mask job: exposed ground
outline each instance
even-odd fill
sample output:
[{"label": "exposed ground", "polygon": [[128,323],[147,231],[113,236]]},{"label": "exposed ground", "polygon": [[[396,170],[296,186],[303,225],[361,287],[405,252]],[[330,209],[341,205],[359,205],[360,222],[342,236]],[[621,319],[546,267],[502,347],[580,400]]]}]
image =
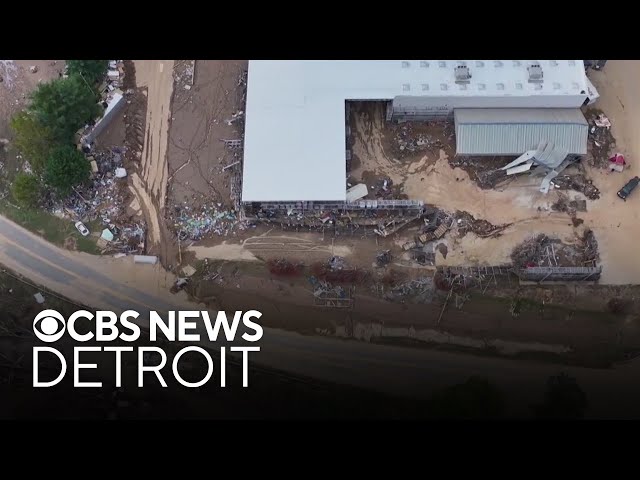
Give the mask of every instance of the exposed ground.
[{"label": "exposed ground", "polygon": [[165,203],[168,174],[167,157],[168,134],[171,120],[171,104],[173,92],[173,60],[134,60],[136,87],[144,91],[147,98],[144,142],[141,154],[138,172],[134,172],[130,175],[132,188],[138,204],[143,210],[148,221],[147,250],[148,254],[159,254],[165,259],[171,257],[173,243],[162,220],[162,215]]}]

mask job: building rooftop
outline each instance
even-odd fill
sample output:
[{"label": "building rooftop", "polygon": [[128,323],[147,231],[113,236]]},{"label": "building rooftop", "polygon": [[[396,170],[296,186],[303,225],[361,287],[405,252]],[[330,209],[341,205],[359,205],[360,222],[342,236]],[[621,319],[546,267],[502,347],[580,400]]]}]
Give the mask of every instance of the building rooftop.
[{"label": "building rooftop", "polygon": [[346,177],[345,100],[391,100],[397,97],[525,97],[540,96],[541,107],[547,106],[555,96],[575,97],[578,107],[588,88],[582,60],[388,60],[382,61],[249,61],[244,148],[242,201],[341,201],[346,199]]}]

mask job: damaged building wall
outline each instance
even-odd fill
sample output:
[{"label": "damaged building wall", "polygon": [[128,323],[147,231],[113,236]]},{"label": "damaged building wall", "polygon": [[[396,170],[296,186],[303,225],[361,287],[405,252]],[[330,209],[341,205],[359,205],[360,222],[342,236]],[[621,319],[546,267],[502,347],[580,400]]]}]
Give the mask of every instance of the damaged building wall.
[{"label": "damaged building wall", "polygon": [[86,145],[93,143],[98,136],[102,133],[124,108],[126,104],[124,97],[123,92],[119,90],[115,90],[107,103],[107,106],[102,117],[96,123],[93,129],[83,137],[82,142]]}]

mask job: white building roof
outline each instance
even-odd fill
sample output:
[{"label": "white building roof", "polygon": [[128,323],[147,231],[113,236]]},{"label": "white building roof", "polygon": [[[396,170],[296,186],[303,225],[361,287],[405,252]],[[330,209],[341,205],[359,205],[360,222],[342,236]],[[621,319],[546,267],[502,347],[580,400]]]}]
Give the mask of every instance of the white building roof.
[{"label": "white building roof", "polygon": [[[386,100],[416,96],[469,98],[486,97],[496,98],[539,97],[539,107],[579,107],[586,96],[587,86],[583,60],[546,60],[542,61],[520,60],[404,60],[379,61],[249,61],[245,131],[242,201],[342,201],[346,199],[346,175],[345,100]],[[543,83],[529,83],[528,66],[537,62],[542,68],[544,79]],[[470,82],[464,84],[456,83],[455,68],[465,64],[471,74]]]}]

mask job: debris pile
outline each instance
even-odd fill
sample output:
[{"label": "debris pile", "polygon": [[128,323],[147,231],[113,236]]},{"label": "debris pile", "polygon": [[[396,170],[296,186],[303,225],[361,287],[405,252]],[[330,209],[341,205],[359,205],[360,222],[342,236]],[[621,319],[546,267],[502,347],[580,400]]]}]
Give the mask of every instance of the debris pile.
[{"label": "debris pile", "polygon": [[588,159],[588,163],[593,166],[600,168],[608,168],[609,164],[608,160],[612,151],[616,144],[616,141],[611,132],[611,122],[600,109],[590,109],[584,114],[589,124]]},{"label": "debris pile", "polygon": [[392,255],[390,250],[386,250],[382,252],[381,252],[376,255],[376,266],[380,268],[384,267],[390,263],[391,263],[392,259]]},{"label": "debris pile", "polygon": [[568,213],[574,226],[578,226],[585,222],[581,219],[577,218],[577,212],[586,212],[587,208],[586,200],[578,200],[580,199],[569,200],[566,194],[560,193],[557,201],[551,205],[552,210],[559,212],[564,212]]},{"label": "debris pile", "polygon": [[530,267],[538,266],[544,251],[551,245],[551,240],[546,234],[540,234],[527,240],[515,247],[512,252],[511,257],[514,267],[520,269]]},{"label": "debris pile", "polygon": [[365,281],[368,275],[366,271],[356,268],[351,268],[347,266],[345,261],[340,257],[332,257],[330,260],[324,263],[316,263],[311,266],[311,273],[315,278],[332,283],[344,283],[359,284]]},{"label": "debris pile", "polygon": [[288,260],[283,258],[279,259],[272,259],[267,262],[267,266],[269,271],[272,275],[281,276],[298,276],[303,272],[304,268],[304,264],[300,263],[294,263]]},{"label": "debris pile", "polygon": [[584,266],[595,266],[599,258],[598,242],[595,238],[594,232],[590,229],[585,229],[581,239],[583,251],[582,252],[582,262]]},{"label": "debris pile", "polygon": [[386,292],[383,296],[387,301],[403,301],[410,300],[415,303],[430,303],[435,295],[433,277],[420,277],[420,278],[406,282],[397,286]]},{"label": "debris pile", "polygon": [[464,237],[469,231],[481,238],[501,237],[503,231],[511,225],[510,223],[498,225],[494,225],[486,220],[480,219],[475,219],[475,217],[466,211],[457,211],[455,215],[458,234],[460,238]]},{"label": "debris pile", "polygon": [[347,288],[340,286],[335,286],[326,281],[320,280],[313,276],[308,279],[312,287],[314,299],[314,305],[320,307],[343,308],[352,308],[353,304],[354,286]]},{"label": "debris pile", "polygon": [[393,147],[395,153],[399,158],[420,152],[447,149],[450,145],[443,140],[452,140],[454,133],[452,122],[406,122],[395,127]]},{"label": "debris pile", "polygon": [[600,190],[593,184],[592,180],[586,178],[584,174],[574,174],[572,175],[564,175],[554,178],[552,184],[557,188],[563,190],[572,190],[583,193],[588,199],[595,200],[600,198]]},{"label": "debris pile", "polygon": [[204,204],[199,210],[187,205],[185,201],[183,206],[174,206],[171,220],[180,240],[198,240],[211,235],[226,236],[235,229],[240,230],[244,230],[247,226],[246,222],[239,220],[235,210],[220,210],[223,204],[210,205]]},{"label": "debris pile", "polygon": [[482,189],[492,189],[508,179],[506,172],[502,168],[505,164],[513,159],[513,157],[475,157],[453,156],[449,158],[449,163],[452,168],[459,168],[467,172],[470,178]]},{"label": "debris pile", "polygon": [[511,255],[513,266],[517,269],[524,269],[530,267],[576,267],[595,266],[599,258],[598,249],[598,244],[593,233],[590,229],[586,229],[582,235],[575,244],[564,244],[560,240],[551,238],[543,234],[538,235],[527,240],[514,248]]}]

